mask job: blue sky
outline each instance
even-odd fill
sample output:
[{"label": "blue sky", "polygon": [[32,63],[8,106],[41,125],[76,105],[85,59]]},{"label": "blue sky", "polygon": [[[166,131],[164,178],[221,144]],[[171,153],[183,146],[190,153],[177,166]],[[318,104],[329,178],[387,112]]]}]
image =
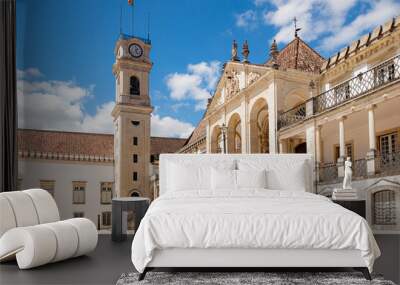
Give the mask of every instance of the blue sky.
[{"label": "blue sky", "polygon": [[[206,99],[211,94],[217,80],[222,64],[229,59],[232,39],[236,39],[240,46],[245,39],[249,40],[251,62],[262,63],[267,59],[271,40],[275,37],[281,48],[293,38],[293,16],[297,17],[301,28],[300,36],[324,56],[328,56],[375,26],[400,13],[400,2],[393,0],[374,1],[362,0],[206,0],[199,1],[191,0],[170,1],[153,0],[135,0],[134,30],[137,36],[147,36],[146,20],[149,14],[152,45],[151,57],[154,65],[151,75],[150,93],[155,110],[152,120],[153,135],[186,137],[202,116]],[[131,15],[127,0],[68,0],[64,1],[46,0],[17,0],[17,64],[19,71],[19,94],[20,126],[33,128],[101,132],[112,132],[112,121],[109,113],[112,108],[115,92],[114,80],[111,70],[114,59],[113,49],[119,34],[120,7],[123,8],[123,31],[131,34]]]}]

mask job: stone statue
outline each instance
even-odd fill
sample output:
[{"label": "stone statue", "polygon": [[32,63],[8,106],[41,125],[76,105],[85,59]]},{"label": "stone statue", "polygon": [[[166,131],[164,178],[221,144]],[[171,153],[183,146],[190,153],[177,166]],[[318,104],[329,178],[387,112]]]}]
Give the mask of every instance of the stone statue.
[{"label": "stone statue", "polygon": [[249,50],[249,46],[247,40],[245,40],[244,44],[243,42],[242,52],[243,58],[244,56],[243,62],[247,63],[249,62],[248,57],[250,52]]},{"label": "stone statue", "polygon": [[233,40],[231,52],[231,60],[234,61],[239,61],[238,54],[238,48],[237,44],[235,40]]},{"label": "stone statue", "polygon": [[239,92],[240,91],[239,88],[239,82],[238,73],[235,71],[233,71],[232,74],[232,89],[233,95]]},{"label": "stone statue", "polygon": [[227,74],[226,91],[226,99],[228,99],[232,98],[235,94],[239,92],[239,80],[237,74],[237,72],[233,71],[232,71],[225,73]]},{"label": "stone statue", "polygon": [[343,190],[348,190],[352,189],[351,182],[352,184],[352,164],[350,156],[349,158],[348,156],[345,162],[345,167],[343,185]]},{"label": "stone statue", "polygon": [[260,74],[255,72],[250,72],[248,76],[248,85],[250,85],[256,81],[260,76]]}]

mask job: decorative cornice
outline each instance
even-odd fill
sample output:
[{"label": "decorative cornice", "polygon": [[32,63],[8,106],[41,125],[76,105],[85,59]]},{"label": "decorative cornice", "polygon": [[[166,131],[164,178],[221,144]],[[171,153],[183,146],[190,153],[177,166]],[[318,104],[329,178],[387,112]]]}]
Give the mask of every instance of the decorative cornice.
[{"label": "decorative cornice", "polygon": [[25,151],[19,151],[18,154],[19,158],[26,158],[37,159],[48,160],[71,161],[93,162],[102,163],[113,163],[114,161],[114,157],[107,156],[103,155],[96,155],[74,154],[69,154],[57,153],[47,152]]}]

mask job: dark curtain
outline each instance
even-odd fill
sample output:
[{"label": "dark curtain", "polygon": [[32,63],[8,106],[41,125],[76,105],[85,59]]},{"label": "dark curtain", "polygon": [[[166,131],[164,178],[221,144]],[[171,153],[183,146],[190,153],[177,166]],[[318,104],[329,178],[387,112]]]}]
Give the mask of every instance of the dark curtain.
[{"label": "dark curtain", "polygon": [[17,118],[16,76],[16,59],[15,55],[16,29],[16,4],[15,0],[0,0],[0,152],[0,191],[13,191],[17,190],[17,178],[18,174],[17,163],[17,145],[16,140]]}]

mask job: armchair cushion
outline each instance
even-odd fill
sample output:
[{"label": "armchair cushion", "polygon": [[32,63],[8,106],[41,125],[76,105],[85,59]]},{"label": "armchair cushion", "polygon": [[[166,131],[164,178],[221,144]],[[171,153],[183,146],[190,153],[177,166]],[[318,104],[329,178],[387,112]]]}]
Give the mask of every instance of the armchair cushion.
[{"label": "armchair cushion", "polygon": [[96,227],[92,221],[84,218],[76,218],[63,221],[59,221],[59,212],[56,204],[53,198],[47,191],[40,189],[29,189],[31,190],[8,192],[0,193],[0,261],[10,260],[16,258],[20,269],[26,269],[78,256],[83,255],[95,249],[98,239],[98,235]]},{"label": "armchair cushion", "polygon": [[51,223],[25,227],[20,227],[14,228],[6,232],[0,239],[0,260],[7,260],[15,256],[20,269],[28,269],[49,263],[83,255],[91,251],[96,247],[98,238],[96,227],[90,220],[83,218],[75,218],[73,219]]}]

